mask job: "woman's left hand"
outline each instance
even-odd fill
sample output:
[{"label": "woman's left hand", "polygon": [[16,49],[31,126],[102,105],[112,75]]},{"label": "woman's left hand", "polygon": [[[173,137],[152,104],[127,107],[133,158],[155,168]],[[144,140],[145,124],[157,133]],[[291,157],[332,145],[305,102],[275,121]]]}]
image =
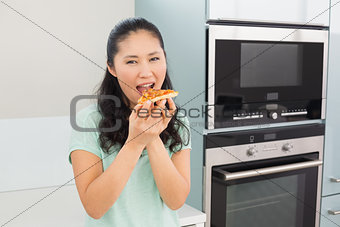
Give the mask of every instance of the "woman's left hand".
[{"label": "woman's left hand", "polygon": [[[168,124],[174,115],[176,110],[176,106],[172,98],[169,98],[165,100],[160,100],[155,103],[157,104],[153,106],[153,108],[158,115],[160,117],[155,118],[155,120],[160,121],[162,121],[158,123],[161,124],[161,132],[162,132],[167,128]],[[153,142],[157,142],[158,141],[154,140],[150,142],[146,147],[150,146]],[[165,105],[167,101],[169,104],[169,110]],[[161,138],[159,137],[158,137],[159,139]]]},{"label": "woman's left hand", "polygon": [[[174,115],[176,111],[176,106],[172,98],[168,98],[166,99],[157,101],[156,104],[157,106],[153,107],[162,113],[162,123],[164,127],[164,131],[167,128],[168,124]],[[165,105],[167,101],[169,105],[169,110]]]}]

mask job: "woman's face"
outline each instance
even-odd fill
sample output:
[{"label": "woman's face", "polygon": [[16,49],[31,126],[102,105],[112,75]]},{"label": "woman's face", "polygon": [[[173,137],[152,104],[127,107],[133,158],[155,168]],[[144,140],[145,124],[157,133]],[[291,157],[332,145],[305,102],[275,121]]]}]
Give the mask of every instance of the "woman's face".
[{"label": "woman's face", "polygon": [[133,32],[125,39],[118,44],[118,52],[114,58],[114,67],[109,67],[109,72],[118,79],[121,89],[130,101],[132,109],[136,105],[139,98],[141,97],[143,90],[151,88],[157,89],[161,89],[161,87],[165,78],[166,70],[166,60],[164,52],[160,45],[159,40],[149,32],[144,30],[140,30],[136,32]]}]

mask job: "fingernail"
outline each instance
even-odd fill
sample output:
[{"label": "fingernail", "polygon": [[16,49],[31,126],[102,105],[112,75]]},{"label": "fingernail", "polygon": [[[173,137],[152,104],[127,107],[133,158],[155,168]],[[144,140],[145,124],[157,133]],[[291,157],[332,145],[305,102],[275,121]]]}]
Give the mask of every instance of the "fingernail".
[{"label": "fingernail", "polygon": [[151,104],[151,101],[149,100],[146,101],[147,104]]}]

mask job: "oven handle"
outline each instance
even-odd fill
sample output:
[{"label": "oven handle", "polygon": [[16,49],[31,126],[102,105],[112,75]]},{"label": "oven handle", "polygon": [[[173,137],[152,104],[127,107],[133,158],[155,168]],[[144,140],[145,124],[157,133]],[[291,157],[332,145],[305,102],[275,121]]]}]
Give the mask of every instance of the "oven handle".
[{"label": "oven handle", "polygon": [[239,179],[253,177],[260,175],[265,175],[277,173],[284,172],[301,169],[313,167],[322,165],[323,161],[321,160],[315,160],[313,161],[306,161],[306,162],[290,164],[272,167],[265,168],[254,170],[250,170],[232,173],[230,173],[221,169],[214,169],[214,176],[215,176],[224,181],[227,181]]}]

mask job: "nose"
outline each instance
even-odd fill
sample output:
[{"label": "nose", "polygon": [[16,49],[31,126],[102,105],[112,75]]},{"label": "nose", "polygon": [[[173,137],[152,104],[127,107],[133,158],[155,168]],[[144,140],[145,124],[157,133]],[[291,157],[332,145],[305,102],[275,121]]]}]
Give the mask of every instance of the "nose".
[{"label": "nose", "polygon": [[147,77],[152,76],[152,71],[150,66],[148,62],[142,62],[144,63],[140,64],[140,71],[139,75],[142,77]]}]

